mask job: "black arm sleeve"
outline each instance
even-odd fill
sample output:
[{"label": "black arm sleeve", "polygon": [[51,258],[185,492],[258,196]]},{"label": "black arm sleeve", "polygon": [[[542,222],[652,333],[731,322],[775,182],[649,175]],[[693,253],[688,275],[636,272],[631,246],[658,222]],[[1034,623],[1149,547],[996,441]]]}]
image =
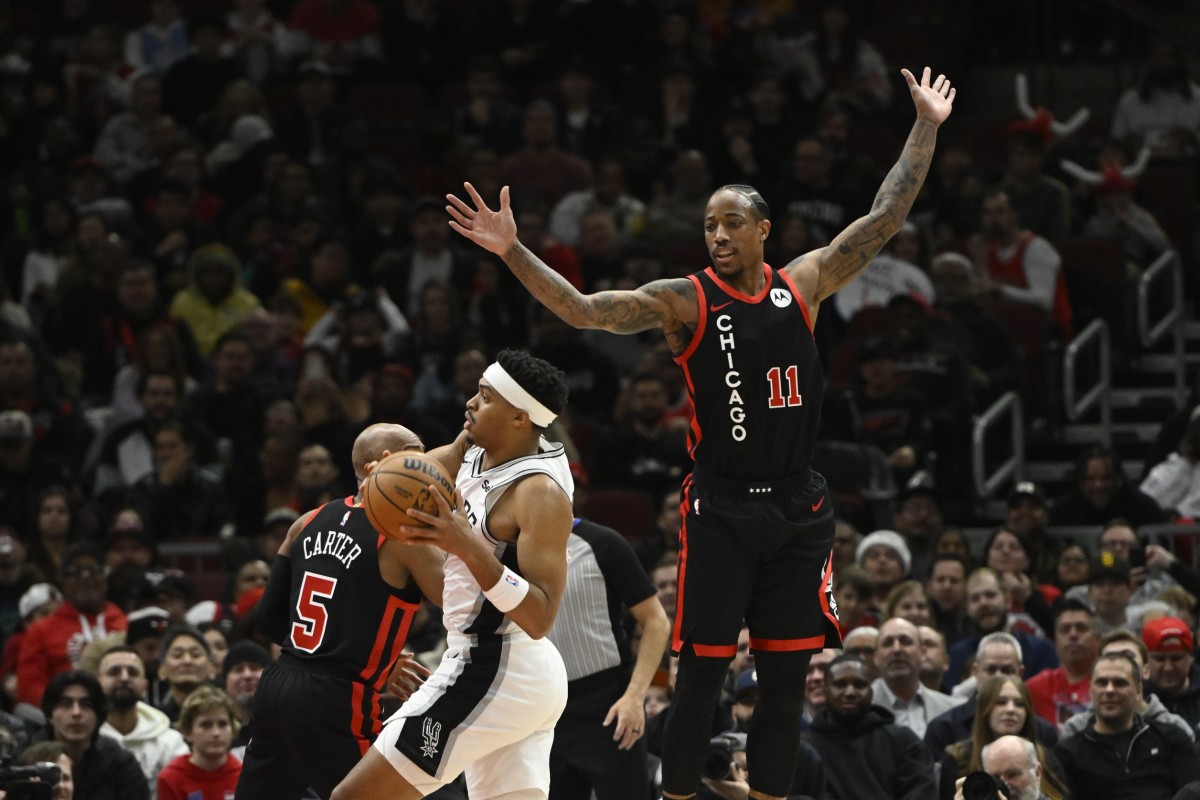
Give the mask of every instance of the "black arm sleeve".
[{"label": "black arm sleeve", "polygon": [[290,620],[291,578],[291,558],[278,554],[273,563],[269,579],[255,613],[255,627],[273,642],[282,646],[286,643]]}]

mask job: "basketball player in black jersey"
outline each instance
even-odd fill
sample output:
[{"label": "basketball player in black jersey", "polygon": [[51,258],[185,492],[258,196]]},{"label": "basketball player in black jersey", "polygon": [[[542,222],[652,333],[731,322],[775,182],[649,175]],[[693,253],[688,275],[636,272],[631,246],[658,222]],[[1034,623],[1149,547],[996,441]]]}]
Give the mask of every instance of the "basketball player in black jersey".
[{"label": "basketball player in black jersey", "polygon": [[[443,573],[441,554],[430,546],[404,544],[381,536],[368,521],[359,495],[328,503],[300,517],[291,527],[280,549],[257,613],[256,625],[284,650],[278,662],[264,671],[252,705],[254,736],[247,747],[236,794],[237,800],[288,800],[302,797],[310,786],[324,799],[360,760],[382,727],[380,700],[394,664],[398,664],[397,683],[412,689],[419,683],[421,666],[399,655],[423,595],[441,606]],[[366,429],[356,438],[351,457],[360,488],[371,467],[391,452],[425,449],[416,434],[397,424],[375,424]]]},{"label": "basketball player in black jersey", "polygon": [[764,243],[771,230],[768,205],[751,186],[725,186],[711,195],[703,223],[712,266],[687,278],[656,281],[634,290],[581,294],[519,242],[507,186],[500,191],[500,209],[491,210],[471,184],[465,185],[471,204],[449,195],[450,227],[501,258],[534,296],[570,325],[624,334],[661,327],[683,371],[694,412],[688,444],[696,466],[684,485],[686,514],[681,532],[677,608],[672,645],[680,660],[674,708],[663,738],[663,796],[684,799],[696,793],[712,719],[742,620],[749,626],[761,693],[749,734],[748,755],[752,798],[781,798],[788,793],[798,749],[806,667],[811,653],[841,645],[830,583],[830,557],[835,523],[825,480],[809,468],[824,382],[811,332],[821,302],[855,278],[902,225],[929,170],[939,125],[949,116],[955,94],[948,80],[925,69],[920,81],[903,69],[918,116],[897,163],[887,175],[868,214],[849,225],[829,246],[803,255],[777,271],[764,263]]}]

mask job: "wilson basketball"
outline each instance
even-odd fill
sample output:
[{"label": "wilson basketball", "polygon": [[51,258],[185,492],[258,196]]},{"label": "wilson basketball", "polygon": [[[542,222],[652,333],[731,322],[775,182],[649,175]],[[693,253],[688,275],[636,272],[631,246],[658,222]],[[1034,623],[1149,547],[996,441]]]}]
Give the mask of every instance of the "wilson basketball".
[{"label": "wilson basketball", "polygon": [[440,462],[425,454],[407,451],[390,455],[381,461],[367,478],[363,488],[363,506],[372,525],[384,536],[396,537],[400,526],[406,525],[420,527],[425,524],[409,516],[408,511],[413,508],[435,516],[439,514],[437,503],[429,488],[432,484],[451,506],[454,501],[454,483]]}]

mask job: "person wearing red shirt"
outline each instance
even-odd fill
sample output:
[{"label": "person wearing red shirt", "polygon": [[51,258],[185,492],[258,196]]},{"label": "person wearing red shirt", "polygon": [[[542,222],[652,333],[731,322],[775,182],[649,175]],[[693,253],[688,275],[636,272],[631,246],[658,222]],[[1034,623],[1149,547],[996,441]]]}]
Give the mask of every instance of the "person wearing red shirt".
[{"label": "person wearing red shirt", "polygon": [[235,702],[222,690],[211,686],[202,686],[191,694],[183,704],[178,727],[192,748],[191,754],[178,756],[167,765],[159,775],[157,781],[157,800],[226,800],[233,797],[243,763],[229,752],[238,727]]},{"label": "person wearing red shirt", "polygon": [[61,571],[64,601],[54,613],[29,625],[22,643],[17,665],[17,697],[19,702],[39,706],[47,684],[57,674],[78,668],[83,650],[88,643],[114,632],[127,630],[127,617],[117,606],[106,600],[107,582],[101,550],[88,543],[81,543],[70,547],[64,555]]},{"label": "person wearing red shirt", "polygon": [[1053,725],[1059,726],[1073,715],[1088,710],[1090,703],[1090,675],[1099,651],[1099,636],[1096,630],[1091,609],[1082,601],[1069,597],[1059,608],[1055,621],[1055,637],[1056,649],[1062,666],[1041,672],[1028,680],[1026,684],[1033,699],[1035,712]]}]

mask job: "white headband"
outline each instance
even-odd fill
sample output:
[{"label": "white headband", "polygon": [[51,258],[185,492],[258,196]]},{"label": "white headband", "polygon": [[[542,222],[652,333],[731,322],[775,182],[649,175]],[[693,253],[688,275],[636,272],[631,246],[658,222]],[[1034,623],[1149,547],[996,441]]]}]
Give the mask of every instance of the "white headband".
[{"label": "white headband", "polygon": [[548,409],[525,390],[498,362],[494,362],[484,371],[483,378],[513,406],[527,413],[534,424],[542,428],[548,427],[556,418],[556,414]]}]

